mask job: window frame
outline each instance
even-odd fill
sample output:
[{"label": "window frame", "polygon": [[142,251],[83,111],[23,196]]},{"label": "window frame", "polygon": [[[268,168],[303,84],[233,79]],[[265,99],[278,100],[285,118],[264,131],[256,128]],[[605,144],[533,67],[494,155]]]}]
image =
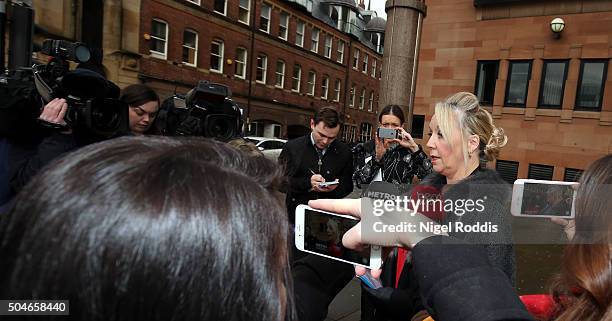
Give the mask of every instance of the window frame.
[{"label": "window frame", "polygon": [[350,92],[351,96],[350,97],[349,104],[349,108],[355,108],[356,89],[356,85],[354,84],[352,84]]},{"label": "window frame", "polygon": [[331,59],[331,57],[333,49],[333,37],[329,34],[325,34],[324,54],[324,57]]},{"label": "window frame", "polygon": [[[316,73],[314,70],[310,70],[308,74],[307,85],[307,95],[309,96],[313,96],[314,98],[316,91],[316,77],[317,79]],[[312,79],[311,77],[312,75]]]},{"label": "window frame", "polygon": [[339,102],[340,101],[342,86],[342,80],[337,78],[336,79],[334,83],[334,97],[333,101],[335,102]]},{"label": "window frame", "polygon": [[224,12],[220,12],[215,9],[215,2],[219,0],[213,0],[213,12],[220,14],[224,16],[227,16],[227,8],[228,0],[222,0],[220,1],[224,1]]},{"label": "window frame", "polygon": [[[185,28],[183,34],[183,42],[182,46],[183,50],[186,48],[195,50],[194,51],[194,62],[193,64],[186,62],[185,62],[183,57],[181,57],[183,61],[182,62],[184,65],[192,67],[197,67],[198,59],[199,36],[199,34],[194,30],[189,28]],[[192,47],[186,46],[185,37],[185,33],[188,33],[187,32],[191,33],[195,35],[195,47]]]},{"label": "window frame", "polygon": [[[531,79],[531,75],[533,64],[533,60],[528,60],[522,59],[520,60],[510,60],[508,66],[508,75],[506,85],[506,89],[504,99],[504,106],[513,107],[522,107],[522,108],[526,107],[529,91],[529,83]],[[514,64],[518,64],[520,63],[528,63],[527,80],[525,84],[524,103],[508,103],[508,97],[509,91],[512,80],[512,69]]]},{"label": "window frame", "polygon": [[[242,7],[241,2],[241,0],[238,0],[239,7],[238,12],[238,21],[241,23],[248,25],[250,24],[250,16],[251,4],[251,0],[245,0],[248,1],[248,5],[247,8]],[[246,21],[241,20],[240,18],[240,14],[241,10],[246,11],[247,13],[246,17]]]},{"label": "window frame", "polygon": [[376,78],[377,64],[377,59],[373,59],[372,63],[371,76],[372,78]]},{"label": "window frame", "polygon": [[[163,41],[164,43],[164,52],[159,52],[151,49],[151,44],[149,44],[149,55],[152,57],[160,59],[167,60],[168,49],[169,35],[169,24],[165,21],[159,18],[152,18],[151,29],[151,39],[153,39],[157,41]],[[153,29],[153,22],[157,22],[161,23],[165,25],[165,39],[157,38],[159,37],[154,36],[152,31]]]},{"label": "window frame", "polygon": [[196,5],[201,5],[200,0],[186,0],[186,1]]},{"label": "window frame", "polygon": [[363,87],[360,95],[359,108],[359,110],[364,110],[365,106],[365,99],[366,89],[367,88]]},{"label": "window frame", "polygon": [[[210,55],[211,59],[211,63],[209,67],[209,71],[212,72],[216,73],[223,74],[224,68],[224,41],[216,38],[211,41]],[[220,69],[217,70],[212,68],[212,61],[213,57],[217,57],[219,59],[219,63]],[[221,53],[217,56],[218,55],[213,55],[212,50],[212,45],[216,43],[219,44],[220,52]]]},{"label": "window frame", "polygon": [[[292,82],[291,91],[294,92],[299,93],[301,90],[301,83],[302,69],[301,65],[297,64],[294,64],[294,66],[292,76]],[[297,79],[295,73],[297,69],[299,71],[298,74]],[[297,81],[297,87],[296,89],[294,85],[295,81]]]},{"label": "window frame", "polygon": [[[280,59],[278,59],[276,64],[275,79],[275,87],[278,88],[283,89],[284,87],[285,79],[286,67],[286,63],[284,60]],[[282,63],[282,73],[279,73],[279,63]],[[280,75],[281,79],[281,82],[280,87],[278,83],[279,77]]]},{"label": "window frame", "polygon": [[[319,28],[315,27],[312,29],[311,36],[311,46],[310,51],[318,54],[319,46],[320,35],[321,31]],[[315,36],[316,34],[316,38]]]},{"label": "window frame", "polygon": [[359,66],[360,50],[359,48],[353,48],[355,49],[353,52],[353,63],[352,67],[354,70],[358,70]]},{"label": "window frame", "polygon": [[[565,91],[565,85],[567,80],[569,65],[569,59],[548,59],[543,61],[542,69],[542,73],[539,91],[538,102],[538,108],[547,109],[561,109],[563,104],[563,100]],[[546,77],[546,73],[547,69],[546,67],[548,63],[564,63],[565,67],[564,68],[564,72],[562,84],[561,89],[561,100],[559,105],[544,104],[542,103],[543,95],[543,91]]]},{"label": "window frame", "polygon": [[324,75],[322,79],[321,88],[322,92],[321,99],[326,100],[328,99],[329,91],[329,77],[328,75]]},{"label": "window frame", "polygon": [[[235,58],[236,64],[234,76],[239,79],[246,79],[247,73],[247,72],[248,50],[246,48],[242,47],[237,47],[236,49],[236,53]],[[238,51],[240,50],[244,51],[244,61],[239,60],[238,57]],[[241,76],[236,72],[238,69],[239,64],[242,64],[242,71],[243,75]]]},{"label": "window frame", "polygon": [[[259,27],[257,28],[261,31],[269,34],[270,33],[270,29],[272,13],[272,5],[271,5],[267,3],[263,2],[260,10],[259,23]],[[262,29],[262,20],[263,18],[267,19],[266,29]],[[269,9],[267,17],[264,17],[263,12],[264,14],[264,7],[266,7]]]},{"label": "window frame", "polygon": [[369,96],[368,103],[368,110],[369,112],[373,112],[373,105],[374,95],[374,91],[371,91]]},{"label": "window frame", "polygon": [[[609,59],[581,59],[579,74],[577,85],[576,96],[574,104],[574,110],[579,111],[585,111],[600,112],[602,109],[603,101],[605,90],[605,86],[606,82],[609,63]],[[582,84],[584,68],[585,63],[604,63],[604,66],[602,80],[600,88],[600,97],[598,105],[600,105],[596,108],[579,106],[578,102],[582,89]]]},{"label": "window frame", "polygon": [[[287,41],[288,37],[288,33],[290,22],[290,17],[289,13],[285,11],[281,11],[279,15],[279,32],[278,37],[283,40]],[[286,18],[285,20],[285,24],[283,27],[283,16],[287,17]],[[282,36],[281,32],[284,27],[284,36]]]},{"label": "window frame", "polygon": [[[259,53],[257,57],[256,70],[262,70],[262,80],[257,79],[257,71],[256,74],[256,83],[263,84],[265,85],[267,81],[267,68],[268,56],[263,53]],[[260,58],[262,58],[261,60],[263,63],[261,68],[260,69],[259,64]]]},{"label": "window frame", "polygon": [[[480,60],[478,61],[477,62],[477,67],[475,83],[474,88],[474,94],[478,97],[479,101],[480,104],[484,106],[492,106],[494,102],[495,97],[496,85],[499,75],[500,60]],[[495,83],[493,87],[492,97],[492,101],[488,102],[489,101],[483,101],[479,95],[482,94],[477,92],[478,90],[478,86],[480,78],[480,66],[483,64],[490,64],[494,62],[497,67],[495,71]]]},{"label": "window frame", "polygon": [[[296,26],[296,34],[295,45],[296,45],[303,48],[304,44],[305,30],[306,23],[303,20],[297,19]],[[299,44],[298,42],[298,35],[299,35],[301,40]],[[300,30],[300,25],[301,27],[301,33]]]},{"label": "window frame", "polygon": [[337,52],[336,62],[343,64],[344,62],[344,58],[345,44],[344,40],[340,39],[338,39],[338,43]]},{"label": "window frame", "polygon": [[364,54],[362,70],[362,74],[363,73],[367,75],[369,70],[369,56],[366,52],[366,54]]}]

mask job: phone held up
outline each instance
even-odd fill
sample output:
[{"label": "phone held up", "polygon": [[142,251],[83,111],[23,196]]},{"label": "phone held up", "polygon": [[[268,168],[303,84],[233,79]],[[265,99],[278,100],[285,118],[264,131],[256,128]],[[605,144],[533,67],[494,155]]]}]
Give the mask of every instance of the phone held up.
[{"label": "phone held up", "polygon": [[343,262],[362,266],[371,269],[378,269],[382,265],[381,250],[380,246],[370,246],[363,251],[359,252],[345,248],[342,244],[342,238],[345,233],[360,221],[355,218],[348,216],[314,209],[306,205],[299,205],[296,209],[295,232],[295,244],[298,250],[336,260]]},{"label": "phone held up", "polygon": [[397,129],[391,128],[387,128],[379,127],[377,130],[377,134],[378,138],[383,139],[396,139],[400,138],[400,131]]},{"label": "phone held up", "polygon": [[513,216],[522,217],[528,217],[551,218],[555,217],[562,218],[575,218],[575,204],[576,192],[572,186],[578,184],[574,182],[551,181],[527,179],[519,179],[514,182],[513,188],[511,208],[511,212]]}]

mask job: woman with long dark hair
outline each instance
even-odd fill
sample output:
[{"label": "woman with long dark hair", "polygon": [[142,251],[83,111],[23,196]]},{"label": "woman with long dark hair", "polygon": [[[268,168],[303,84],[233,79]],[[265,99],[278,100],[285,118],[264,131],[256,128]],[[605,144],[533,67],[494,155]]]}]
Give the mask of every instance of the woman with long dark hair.
[{"label": "woman with long dark hair", "polygon": [[156,128],[153,126],[158,114],[160,106],[160,99],[156,92],[151,88],[143,84],[134,84],[124,88],[121,92],[120,100],[128,104],[129,123],[130,131],[135,135],[152,134],[156,134]]}]

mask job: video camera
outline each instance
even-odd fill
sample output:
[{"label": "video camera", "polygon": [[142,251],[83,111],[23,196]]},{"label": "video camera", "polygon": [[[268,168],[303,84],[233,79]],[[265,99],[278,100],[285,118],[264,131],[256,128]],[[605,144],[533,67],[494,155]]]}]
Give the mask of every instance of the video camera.
[{"label": "video camera", "polygon": [[78,67],[70,72],[68,60],[80,63],[87,63],[91,57],[89,49],[82,43],[74,43],[62,40],[54,40],[48,39],[43,42],[41,52],[51,57],[46,64],[36,64],[30,68],[22,68],[5,75],[0,81],[0,135],[8,137],[23,135],[31,135],[24,128],[32,129],[37,126],[36,121],[43,106],[55,98],[63,98],[67,101],[68,109],[64,118],[67,125],[61,125],[40,121],[38,122],[48,128],[64,130],[70,128],[85,132],[95,139],[103,139],[112,137],[129,131],[128,112],[128,106],[118,99],[120,90],[117,86],[96,72]]},{"label": "video camera", "polygon": [[160,119],[164,134],[172,136],[200,136],[213,138],[222,141],[227,141],[241,135],[244,122],[242,109],[230,99],[231,90],[226,86],[205,81],[199,81],[196,87],[190,90],[185,96],[177,95],[170,97],[163,102],[160,113]]}]

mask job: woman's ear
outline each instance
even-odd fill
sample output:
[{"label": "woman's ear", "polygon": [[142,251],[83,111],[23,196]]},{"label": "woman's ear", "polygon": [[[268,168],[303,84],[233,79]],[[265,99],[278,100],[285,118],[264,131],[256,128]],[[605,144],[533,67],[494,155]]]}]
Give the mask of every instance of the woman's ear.
[{"label": "woman's ear", "polygon": [[468,152],[471,154],[478,151],[480,141],[479,136],[474,134],[475,135],[470,135],[468,138]]}]

